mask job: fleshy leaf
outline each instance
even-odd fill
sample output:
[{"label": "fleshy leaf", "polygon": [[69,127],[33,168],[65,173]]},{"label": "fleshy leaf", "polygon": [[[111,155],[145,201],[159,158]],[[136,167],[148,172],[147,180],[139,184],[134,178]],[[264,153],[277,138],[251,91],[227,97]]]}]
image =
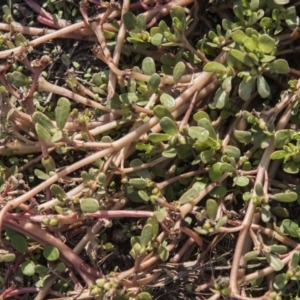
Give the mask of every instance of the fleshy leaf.
[{"label": "fleshy leaf", "polygon": [[55,109],[55,118],[57,125],[57,127],[61,130],[63,129],[66,123],[70,113],[70,101],[66,98],[62,97],[58,99],[57,106]]},{"label": "fleshy leaf", "polygon": [[250,97],[252,93],[253,88],[255,81],[252,77],[250,80],[246,81],[247,80],[242,80],[239,86],[239,91],[238,89],[239,96],[240,96],[242,100],[247,101]]},{"label": "fleshy leaf", "polygon": [[199,193],[197,189],[193,188],[192,188],[188,190],[180,197],[179,202],[181,204],[189,203],[190,202],[196,198],[198,197]]},{"label": "fleshy leaf", "polygon": [[216,217],[218,209],[218,205],[216,201],[213,199],[208,199],[206,202],[206,209],[209,219],[213,220],[214,221]]},{"label": "fleshy leaf", "polygon": [[277,148],[281,148],[288,143],[289,143],[292,138],[292,137],[295,133],[295,131],[291,129],[283,129],[275,132],[275,147]]},{"label": "fleshy leaf", "polygon": [[44,114],[40,112],[35,112],[32,116],[32,120],[34,124],[40,124],[44,129],[48,131],[48,132],[55,128],[51,120]]},{"label": "fleshy leaf", "polygon": [[199,140],[202,144],[203,143],[208,140],[209,134],[208,130],[205,129],[200,127],[198,127],[196,126],[192,126],[188,128],[188,133],[191,138]]},{"label": "fleshy leaf", "polygon": [[149,57],[146,57],[142,62],[142,69],[144,74],[152,76],[150,75],[154,75],[152,74],[156,73],[156,68],[155,63],[153,59],[154,58]]},{"label": "fleshy leaf", "polygon": [[140,242],[140,243],[142,247],[146,247],[151,239],[152,237],[152,225],[150,224],[146,224],[143,228],[141,233]]},{"label": "fleshy leaf", "polygon": [[80,201],[80,207],[83,213],[93,213],[99,210],[100,204],[99,206],[99,202],[96,199],[92,198],[85,198]]},{"label": "fleshy leaf", "polygon": [[21,265],[21,269],[23,274],[27,276],[31,276],[34,275],[35,271],[35,265],[33,261],[31,260],[25,260]]},{"label": "fleshy leaf", "polygon": [[160,121],[160,125],[163,131],[168,134],[170,135],[174,135],[178,133],[178,127],[176,123],[171,119],[168,117],[163,117]]},{"label": "fleshy leaf", "polygon": [[268,35],[266,34],[262,34],[261,36],[260,34],[258,41],[259,45],[258,45],[260,50],[262,50],[265,54],[269,54],[270,53],[274,50],[275,46],[275,40]]},{"label": "fleshy leaf", "polygon": [[170,135],[169,134],[161,133],[150,133],[148,136],[148,137],[151,142],[156,142],[154,143],[168,141],[170,137]]},{"label": "fleshy leaf", "polygon": [[173,76],[175,83],[178,83],[180,80],[185,71],[185,64],[182,62],[178,62],[175,66],[173,72]]},{"label": "fleshy leaf", "polygon": [[206,72],[225,73],[227,69],[226,68],[224,65],[217,62],[212,61],[214,62],[209,62],[204,66],[203,70]]},{"label": "fleshy leaf", "polygon": [[152,74],[147,84],[147,87],[150,92],[153,92],[157,91],[157,90],[159,86],[161,81],[161,77],[156,73]]},{"label": "fleshy leaf", "polygon": [[271,198],[277,201],[281,202],[285,202],[287,203],[296,201],[298,197],[297,193],[289,191],[286,191],[288,192],[273,194],[275,195],[270,195],[270,199]]},{"label": "fleshy leaf", "polygon": [[270,94],[271,93],[270,88],[267,82],[263,76],[261,75],[260,74],[257,78],[257,87],[259,95],[263,98],[267,98]]},{"label": "fleshy leaf", "polygon": [[160,96],[160,101],[163,106],[167,109],[170,110],[174,107],[176,103],[173,97],[168,94],[164,93]]},{"label": "fleshy leaf", "polygon": [[54,261],[58,259],[59,257],[59,251],[56,247],[50,246],[45,246],[43,252],[43,256],[49,261]]},{"label": "fleshy leaf", "polygon": [[234,183],[238,186],[243,187],[248,185],[249,183],[249,178],[245,176],[238,176],[240,177],[235,177],[234,179]]},{"label": "fleshy leaf", "polygon": [[268,69],[269,67],[270,72],[275,73],[281,74],[285,74],[289,73],[290,69],[288,64],[286,60],[282,59],[278,59],[268,64]]}]

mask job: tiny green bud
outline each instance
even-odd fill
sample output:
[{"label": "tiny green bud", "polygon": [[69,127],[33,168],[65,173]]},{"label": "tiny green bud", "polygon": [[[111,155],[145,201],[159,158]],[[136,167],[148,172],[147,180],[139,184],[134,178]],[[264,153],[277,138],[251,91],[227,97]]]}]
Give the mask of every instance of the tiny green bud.
[{"label": "tiny green bud", "polygon": [[294,272],[291,270],[289,270],[287,271],[285,277],[286,275],[286,279],[289,279],[293,277],[294,276]]},{"label": "tiny green bud", "polygon": [[221,292],[223,296],[229,296],[230,292],[230,291],[228,287],[226,287],[222,289]]},{"label": "tiny green bud", "polygon": [[101,292],[101,290],[97,287],[95,287],[90,290],[90,294],[93,296],[96,296],[100,294]]},{"label": "tiny green bud", "polygon": [[54,218],[52,218],[51,220],[50,218],[49,225],[54,227],[58,225],[58,219]]},{"label": "tiny green bud", "polygon": [[106,290],[107,291],[111,289],[111,283],[110,282],[106,282],[103,287],[105,291]]},{"label": "tiny green bud", "polygon": [[98,287],[103,288],[106,281],[104,278],[100,278],[96,280],[96,283]]},{"label": "tiny green bud", "polygon": [[209,231],[207,230],[211,229],[211,225],[207,222],[205,222],[202,227],[203,229]]},{"label": "tiny green bud", "polygon": [[152,194],[153,195],[158,195],[160,191],[159,190],[158,188],[154,188],[154,190],[153,188],[151,192]]}]

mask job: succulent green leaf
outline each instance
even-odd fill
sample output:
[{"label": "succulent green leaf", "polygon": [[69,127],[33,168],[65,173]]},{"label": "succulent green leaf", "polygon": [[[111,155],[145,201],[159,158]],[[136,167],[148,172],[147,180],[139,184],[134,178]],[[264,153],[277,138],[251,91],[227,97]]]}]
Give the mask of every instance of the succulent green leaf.
[{"label": "succulent green leaf", "polygon": [[259,36],[258,43],[259,43],[258,45],[259,49],[263,51],[266,54],[268,54],[272,52],[275,48],[275,40],[273,38],[266,34],[263,34]]},{"label": "succulent green leaf", "polygon": [[287,173],[292,174],[296,174],[300,172],[300,162],[297,162],[293,160],[288,160],[290,161],[284,162],[283,166],[283,170]]},{"label": "succulent green leaf", "polygon": [[171,118],[167,117],[163,117],[160,121],[160,125],[161,127],[164,132],[170,135],[174,135],[178,133],[178,126]]},{"label": "succulent green leaf", "polygon": [[156,238],[159,232],[159,225],[157,219],[153,218],[149,218],[148,220],[147,218],[147,224],[150,224],[152,227],[152,237],[155,238]]},{"label": "succulent green leaf", "polygon": [[197,189],[193,188],[192,188],[188,190],[180,197],[179,202],[181,204],[183,204],[188,203],[192,201],[199,196],[199,193]]},{"label": "succulent green leaf", "polygon": [[152,226],[151,224],[146,224],[143,228],[141,234],[140,241],[140,245],[141,243],[142,247],[147,247],[148,244],[152,237],[152,231],[153,233]]},{"label": "succulent green leaf", "polygon": [[33,261],[31,260],[25,260],[21,265],[21,269],[22,273],[26,276],[30,276],[34,275],[35,271],[35,265]]},{"label": "succulent green leaf", "polygon": [[295,133],[295,131],[291,129],[283,129],[275,132],[275,147],[277,148],[281,148],[285,145],[290,142],[292,138]]},{"label": "succulent green leaf", "polygon": [[56,197],[61,201],[62,201],[67,198],[67,194],[65,192],[60,186],[56,184],[52,184],[50,188],[51,194]]},{"label": "succulent green leaf", "polygon": [[80,207],[82,212],[85,213],[94,213],[98,211],[100,207],[99,203],[96,199],[92,198],[85,198],[80,201]]},{"label": "succulent green leaf", "polygon": [[215,151],[208,149],[210,150],[205,150],[201,152],[200,156],[201,160],[204,164],[207,164],[211,162],[215,154]]},{"label": "succulent green leaf", "polygon": [[51,134],[44,127],[38,123],[36,124],[35,125],[35,129],[39,138],[46,142],[50,142],[52,138]]},{"label": "succulent green leaf", "polygon": [[218,186],[216,187],[210,192],[209,193],[210,196],[218,199],[224,197],[226,196],[224,195],[226,195],[228,191],[226,187],[222,186]]},{"label": "succulent green leaf", "polygon": [[56,261],[59,257],[60,256],[59,251],[56,247],[50,246],[45,246],[43,252],[43,256],[49,261]]},{"label": "succulent green leaf", "polygon": [[202,127],[206,129],[209,133],[209,137],[213,139],[213,140],[217,140],[217,135],[212,125],[211,121],[205,118],[200,118],[202,119],[198,120],[197,125],[200,127]]},{"label": "succulent green leaf", "polygon": [[20,33],[17,33],[14,40],[15,40],[16,47],[17,46],[25,47],[28,46],[28,42],[26,38]]},{"label": "succulent green leaf", "polygon": [[236,59],[244,64],[249,67],[253,67],[254,65],[254,63],[249,56],[245,53],[241,51],[236,49],[232,49],[230,52],[231,55]]},{"label": "succulent green leaf", "polygon": [[194,114],[193,119],[197,122],[201,119],[205,118],[206,119],[210,121],[211,123],[211,119],[208,114],[204,111],[198,111],[198,112]]},{"label": "succulent green leaf", "polygon": [[147,87],[150,92],[156,92],[159,86],[161,81],[161,77],[156,73],[152,74],[147,84]]},{"label": "succulent green leaf", "polygon": [[209,62],[204,66],[203,70],[206,72],[224,73],[226,73],[227,69],[223,64],[216,62],[212,61],[214,62]]},{"label": "succulent green leaf", "polygon": [[270,195],[270,199],[271,198],[277,201],[282,202],[287,202],[287,203],[296,201],[298,197],[297,193],[289,191],[287,191],[283,193],[279,193],[272,195]]},{"label": "succulent green leaf", "polygon": [[234,184],[238,186],[243,187],[248,186],[249,182],[249,178],[245,176],[238,176],[240,177],[235,177],[234,180]]},{"label": "succulent green leaf", "polygon": [[204,128],[199,127],[195,126],[192,126],[188,128],[188,132],[189,136],[193,139],[197,139],[198,140],[202,143],[206,142],[209,137],[209,131]]},{"label": "succulent green leaf", "polygon": [[26,238],[22,235],[17,233],[13,235],[10,238],[13,248],[14,248],[19,252],[23,253],[27,252],[28,248],[28,244]]},{"label": "succulent green leaf", "polygon": [[223,172],[221,170],[222,163],[220,162],[218,162],[214,164],[209,170],[209,178],[214,182],[218,180],[222,176]]},{"label": "succulent green leaf", "polygon": [[258,250],[255,250],[251,251],[245,254],[244,256],[244,260],[247,262],[257,258],[259,254],[259,251]]},{"label": "succulent green leaf", "polygon": [[242,7],[239,5],[234,5],[233,10],[234,13],[237,18],[241,21],[245,20],[244,19],[244,15]]},{"label": "succulent green leaf", "polygon": [[285,74],[289,73],[290,69],[288,64],[286,60],[282,59],[278,59],[268,64],[268,69],[269,67],[270,72],[275,73],[281,74]]},{"label": "succulent green leaf", "polygon": [[16,259],[16,255],[13,253],[8,253],[4,254],[0,254],[0,264],[1,262],[5,262],[7,263],[12,262]]},{"label": "succulent green leaf", "polygon": [[167,261],[169,257],[169,253],[167,249],[162,245],[160,245],[158,249],[158,253],[161,260],[163,261]]},{"label": "succulent green leaf", "polygon": [[280,230],[285,234],[287,234],[291,236],[292,237],[298,237],[299,235],[298,233],[299,229],[298,225],[294,222],[289,219],[285,219],[284,221],[283,219],[281,226],[280,225]]},{"label": "succulent green leaf", "polygon": [[281,254],[283,254],[287,252],[288,250],[288,248],[284,245],[273,245],[269,246],[270,251],[274,253]]},{"label": "succulent green leaf", "polygon": [[55,109],[55,117],[57,125],[57,127],[61,130],[63,129],[66,123],[70,113],[70,101],[66,98],[62,97],[58,99],[57,106]]},{"label": "succulent green leaf", "polygon": [[255,191],[256,195],[260,197],[264,196],[264,192],[262,184],[259,182],[255,184]]},{"label": "succulent green leaf", "polygon": [[20,87],[27,87],[31,84],[32,80],[29,76],[25,76],[25,75],[18,71],[14,71],[13,73],[7,73],[6,76],[9,83],[19,88]]},{"label": "succulent green leaf", "polygon": [[177,63],[174,68],[173,73],[173,78],[175,83],[178,83],[185,72],[185,64],[181,61]]},{"label": "succulent green leaf", "polygon": [[154,216],[156,220],[160,223],[163,222],[168,215],[168,213],[165,208],[163,208],[159,209],[160,210],[154,212]]},{"label": "succulent green leaf", "polygon": [[172,158],[177,156],[177,152],[176,148],[172,147],[168,147],[167,149],[162,152],[162,155],[163,157]]},{"label": "succulent green leaf", "polygon": [[274,206],[276,207],[271,207],[271,212],[276,216],[283,218],[288,218],[289,216],[289,212],[286,208],[278,206]]},{"label": "succulent green leaf", "polygon": [[149,57],[145,57],[143,61],[142,62],[142,69],[143,73],[150,76],[154,74],[155,72],[156,74],[156,70],[155,61],[152,59],[154,58]]},{"label": "succulent green leaf", "polygon": [[139,189],[145,189],[147,186],[147,181],[143,178],[132,178],[129,180],[129,184],[133,186],[134,188]]},{"label": "succulent green leaf", "polygon": [[206,202],[206,209],[209,220],[210,219],[214,221],[217,215],[218,207],[218,203],[213,199],[208,199]]},{"label": "succulent green leaf", "polygon": [[155,143],[167,141],[169,140],[170,136],[169,134],[161,133],[150,133],[148,136],[148,137],[151,142],[155,142]]},{"label": "succulent green leaf", "polygon": [[267,82],[263,76],[261,75],[260,74],[257,78],[257,87],[259,95],[263,98],[267,98],[270,94],[271,93],[270,88]]},{"label": "succulent green leaf", "polygon": [[123,16],[123,20],[126,26],[129,30],[132,30],[138,27],[137,19],[136,18],[134,14],[130,11],[126,12]]},{"label": "succulent green leaf", "polygon": [[234,31],[231,35],[232,39],[237,43],[239,44],[243,44],[246,38],[250,38],[241,30],[238,30]]},{"label": "succulent green leaf", "polygon": [[37,177],[42,180],[46,180],[50,178],[50,176],[44,172],[38,169],[35,169],[34,172]]},{"label": "succulent green leaf", "polygon": [[164,37],[161,33],[157,33],[152,37],[151,42],[153,45],[158,47],[161,46],[162,42],[163,44]]},{"label": "succulent green leaf", "polygon": [[43,128],[49,132],[53,129],[55,128],[51,120],[44,114],[40,112],[35,112],[32,116],[32,120],[34,124],[38,124],[42,126]]},{"label": "succulent green leaf", "polygon": [[220,169],[222,173],[229,172],[234,172],[236,170],[234,166],[228,163],[221,163],[221,165]]},{"label": "succulent green leaf", "polygon": [[286,151],[282,150],[277,150],[279,151],[275,151],[271,154],[270,158],[273,160],[278,160],[283,159],[289,154]]},{"label": "succulent green leaf", "polygon": [[223,226],[227,223],[227,218],[228,217],[224,216],[220,218],[217,222],[215,226],[215,229],[217,229]]},{"label": "succulent green leaf", "polygon": [[186,17],[185,12],[183,8],[184,7],[179,6],[175,6],[170,10],[170,14],[172,18],[177,18],[182,24],[185,30],[185,25],[186,21],[185,23]]},{"label": "succulent green leaf", "polygon": [[164,93],[160,96],[160,101],[161,103],[166,109],[171,110],[174,108],[176,103],[174,98],[168,94]]},{"label": "succulent green leaf", "polygon": [[139,99],[137,95],[138,94],[132,93],[124,93],[119,96],[121,101],[122,102],[126,104],[131,104],[136,103]]},{"label": "succulent green leaf", "polygon": [[246,144],[250,142],[252,138],[252,136],[251,132],[238,130],[235,130],[234,132],[234,136],[238,142],[239,141],[241,143]]},{"label": "succulent green leaf", "polygon": [[[281,291],[279,290],[283,290],[288,283],[288,280],[285,273],[281,273],[277,275],[276,276],[274,280],[273,285],[275,289]],[[276,2],[276,0],[273,1]]]},{"label": "succulent green leaf", "polygon": [[298,266],[300,259],[300,257],[299,252],[293,252],[291,260],[291,264],[290,262],[292,268],[296,268],[296,266]]},{"label": "succulent green leaf", "polygon": [[164,117],[168,117],[172,119],[174,119],[174,118],[171,113],[170,113],[168,109],[161,105],[156,105],[153,110],[154,115],[158,118],[161,119]]},{"label": "succulent green leaf", "polygon": [[232,157],[236,159],[239,159],[241,155],[241,153],[240,149],[236,147],[231,145],[227,145],[226,147],[225,145],[223,152],[226,154],[230,157]]},{"label": "succulent green leaf", "polygon": [[228,102],[229,96],[229,92],[221,87],[220,87],[215,94],[214,98],[213,98],[216,108],[221,109],[223,109],[225,107],[227,100]]},{"label": "succulent green leaf", "polygon": [[276,271],[280,271],[282,268],[283,270],[284,264],[280,258],[273,254],[269,253],[265,253],[266,258],[271,267]]},{"label": "succulent green leaf", "polygon": [[254,78],[250,78],[252,79],[245,81],[247,80],[242,80],[239,86],[238,93],[242,100],[247,101],[251,96],[253,89],[255,81],[255,79]]},{"label": "succulent green leaf", "polygon": [[142,30],[146,30],[146,25],[147,21],[145,15],[141,14],[139,14],[136,18],[138,30],[139,28],[142,32]]}]

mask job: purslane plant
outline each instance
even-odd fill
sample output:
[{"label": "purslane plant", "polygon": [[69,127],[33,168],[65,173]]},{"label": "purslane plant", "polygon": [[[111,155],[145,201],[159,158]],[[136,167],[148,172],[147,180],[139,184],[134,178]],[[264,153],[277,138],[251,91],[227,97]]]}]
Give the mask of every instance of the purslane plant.
[{"label": "purslane plant", "polygon": [[[191,0],[173,0],[166,3],[151,1],[98,3],[83,1],[64,10],[62,4],[44,0],[42,9],[34,0],[25,0],[26,4],[4,5],[2,18],[0,42],[0,94],[1,98],[0,195],[1,202],[0,219],[1,242],[0,263],[15,261],[15,272],[40,289],[35,299],[42,299],[49,293],[79,295],[87,284],[86,295],[101,299],[151,299],[158,295],[152,288],[168,277],[180,279],[180,267],[186,274],[180,288],[193,297],[193,293],[203,291],[211,293],[210,300],[228,296],[237,299],[279,299],[287,297],[299,297],[299,289],[291,289],[289,285],[299,279],[299,230],[293,209],[299,201],[299,188],[290,181],[299,184],[294,174],[299,174],[298,124],[299,84],[293,58],[282,55],[297,45],[299,18],[295,7],[286,1],[260,0],[199,3]],[[222,255],[220,244],[225,233],[234,249],[229,277],[214,276],[214,272],[203,273],[200,266],[210,260],[208,250]],[[118,227],[121,223],[123,228],[119,238],[124,252],[130,256],[131,267],[123,269],[117,264],[107,270],[101,266],[118,246]],[[4,267],[0,282],[4,299],[27,291],[16,282],[14,287],[7,288],[9,268]],[[94,42],[78,51],[69,39],[88,40]],[[189,277],[203,276],[204,285],[189,287]],[[42,31],[31,26],[37,21],[57,30]],[[188,268],[189,261],[196,257],[198,267]],[[64,38],[67,45],[53,46]],[[261,278],[268,284],[258,285]],[[15,260],[16,255],[22,253],[20,260]],[[29,37],[43,32],[41,37]],[[28,7],[38,15],[28,12]]]}]

